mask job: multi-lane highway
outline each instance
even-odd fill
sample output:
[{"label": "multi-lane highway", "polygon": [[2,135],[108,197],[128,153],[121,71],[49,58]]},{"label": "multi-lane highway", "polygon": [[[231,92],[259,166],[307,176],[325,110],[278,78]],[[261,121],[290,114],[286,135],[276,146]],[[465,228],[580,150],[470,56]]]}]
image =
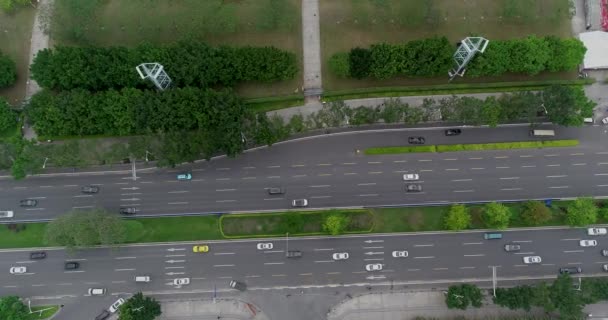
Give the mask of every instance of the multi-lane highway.
[{"label": "multi-lane highway", "polygon": [[[465,128],[461,136],[445,137],[442,129],[404,130],[342,134],[285,143],[248,152],[234,159],[221,158],[189,165],[179,170],[147,170],[139,172],[137,181],[132,180],[130,174],[79,174],[71,176],[37,176],[19,182],[4,178],[0,187],[0,210],[14,210],[14,220],[48,219],[72,209],[84,209],[100,206],[116,212],[120,206],[137,206],[140,215],[173,214],[281,209],[289,208],[291,199],[308,198],[311,207],[373,206],[439,202],[556,198],[582,196],[608,196],[608,134],[603,126],[591,126],[580,129],[556,128],[557,139],[579,138],[582,145],[572,148],[533,149],[496,151],[368,156],[356,151],[375,146],[405,145],[409,135],[425,136],[428,144],[467,143],[493,141],[515,141],[530,140],[526,125],[491,129],[477,128]],[[406,193],[401,175],[407,172],[419,173],[424,190],[420,193]],[[99,185],[99,194],[89,195],[80,193],[80,187],[89,184]],[[36,198],[40,204],[33,208],[19,208],[19,199]],[[275,186],[286,188],[286,195],[271,196],[266,193],[266,188]],[[177,181],[175,175],[182,169],[192,172],[192,181]]]},{"label": "multi-lane highway", "polygon": [[[297,287],[301,288],[343,285],[363,285],[389,282],[396,285],[411,283],[443,283],[460,279],[479,280],[492,278],[492,266],[496,267],[499,281],[507,279],[531,279],[556,276],[559,267],[576,266],[581,267],[584,275],[603,275],[602,265],[608,263],[608,258],[600,254],[601,249],[608,248],[608,236],[590,237],[598,241],[598,247],[579,247],[579,240],[591,238],[581,229],[556,229],[540,231],[507,231],[502,240],[484,240],[482,232],[446,234],[369,235],[329,238],[285,239],[207,242],[210,248],[208,253],[192,253],[192,244],[183,243],[133,246],[116,249],[90,249],[68,256],[64,250],[49,250],[47,259],[30,261],[28,251],[6,251],[0,253],[0,295],[17,294],[21,296],[79,298],[87,296],[87,288],[107,288],[109,296],[123,296],[140,290],[149,294],[172,294],[194,292],[226,291],[230,280],[235,279],[246,283],[249,291]],[[524,265],[522,258],[529,255],[542,256],[542,264]],[[285,258],[286,246],[291,250],[301,250],[304,256],[297,259]],[[14,266],[27,266],[27,274],[13,275],[7,271]],[[520,252],[505,252],[503,248],[506,243],[521,244]],[[383,265],[382,271],[369,272],[365,270],[365,264],[379,263]],[[79,261],[80,270],[64,270],[65,261]],[[174,278],[190,278],[191,284],[179,287],[173,284]],[[333,261],[332,253],[347,252],[350,256],[347,260]],[[269,250],[258,250],[255,245],[260,242],[271,242],[275,246]],[[135,283],[134,278],[138,275],[147,275],[152,278],[150,283]],[[408,250],[409,256],[404,258],[393,258],[392,251]]]}]

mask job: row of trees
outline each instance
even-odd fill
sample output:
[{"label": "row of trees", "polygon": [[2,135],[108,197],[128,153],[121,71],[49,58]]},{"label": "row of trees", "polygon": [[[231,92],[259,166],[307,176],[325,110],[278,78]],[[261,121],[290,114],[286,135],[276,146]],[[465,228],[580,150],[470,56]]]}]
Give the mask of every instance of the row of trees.
[{"label": "row of trees", "polygon": [[1,52],[0,53],[0,88],[11,86],[15,82],[17,77],[16,72],[16,66],[13,60],[9,57]]},{"label": "row of trees", "polygon": [[[501,203],[489,203],[483,206],[481,210],[481,218],[486,228],[499,229],[504,229],[508,228],[512,220],[516,218],[520,219],[519,224],[523,224],[527,226],[539,226],[547,223],[554,219],[559,219],[568,225],[574,227],[581,227],[593,224],[597,222],[599,217],[604,219],[608,219],[608,207],[599,209],[592,198],[579,198],[571,202],[564,208],[564,212],[556,216],[551,208],[547,207],[544,203],[537,201],[530,201],[524,202],[518,215],[514,215],[511,208]],[[451,206],[449,211],[444,219],[444,227],[448,230],[463,230],[471,227],[472,217],[469,211],[469,208],[461,204]]]},{"label": "row of trees", "polygon": [[141,80],[135,69],[137,65],[146,62],[157,62],[162,64],[172,80],[172,85],[176,87],[192,86],[201,88],[216,85],[231,86],[238,82],[249,81],[258,81],[267,82],[284,80],[293,78],[298,71],[295,54],[272,47],[212,47],[204,43],[191,41],[183,41],[171,46],[160,46],[144,44],[135,48],[117,47],[72,47],[60,46],[53,49],[39,51],[30,67],[32,76],[42,87],[59,90],[68,90],[78,88],[96,91],[101,90],[151,86],[148,82]]},{"label": "row of trees", "polygon": [[4,131],[15,127],[17,123],[17,114],[10,106],[7,101],[0,97],[0,133],[4,132]]},{"label": "row of trees", "polygon": [[[383,43],[373,45],[368,49],[359,47],[351,49],[348,54],[339,53],[330,57],[329,62],[330,69],[337,75],[342,77],[387,79],[398,76],[426,77],[430,76],[445,75],[453,63],[452,56],[455,50],[445,37],[437,38],[422,39],[396,45]],[[530,36],[522,39],[503,40],[491,41],[483,54],[478,54],[468,65],[467,74],[474,76],[498,76],[508,73],[518,73],[530,75],[535,75],[543,71],[557,72],[574,70],[582,62],[586,49],[581,41],[573,38],[562,39],[552,36],[542,37]]]}]

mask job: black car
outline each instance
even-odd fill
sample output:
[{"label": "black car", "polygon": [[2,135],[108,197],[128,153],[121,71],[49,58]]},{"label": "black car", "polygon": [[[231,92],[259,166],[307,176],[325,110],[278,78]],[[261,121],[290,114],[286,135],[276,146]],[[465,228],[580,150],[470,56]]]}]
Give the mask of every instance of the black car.
[{"label": "black car", "polygon": [[25,199],[20,201],[20,206],[23,207],[33,207],[37,206],[38,202],[37,200],[33,199]]},{"label": "black car", "polygon": [[582,273],[582,268],[578,267],[563,267],[559,269],[559,273],[562,274],[575,274]]},{"label": "black car", "polygon": [[446,137],[447,136],[453,136],[460,135],[462,131],[460,130],[462,129],[448,129],[444,131]]},{"label": "black car", "polygon": [[425,138],[423,137],[409,137],[408,140],[409,143],[412,144],[424,144],[425,142]]},{"label": "black car", "polygon": [[522,247],[518,244],[505,244],[504,246],[504,250],[508,252],[515,251],[519,251],[521,248]]},{"label": "black car", "polygon": [[71,261],[67,262],[66,262],[64,267],[66,270],[70,270],[79,269],[80,265],[79,262]]},{"label": "black car", "polygon": [[298,250],[291,250],[286,252],[286,257],[289,258],[301,258],[302,256],[302,252]]},{"label": "black car", "polygon": [[235,289],[239,290],[240,291],[245,291],[246,289],[246,284],[242,282],[234,280],[231,280],[229,284],[229,287]]},{"label": "black car", "polygon": [[31,252],[30,255],[30,259],[34,260],[45,259],[47,254],[43,251],[39,251],[35,252]]},{"label": "black car", "polygon": [[121,207],[119,211],[120,214],[127,215],[131,215],[137,213],[137,208],[135,207]]},{"label": "black car", "polygon": [[95,194],[99,192],[99,188],[98,186],[88,185],[89,186],[84,186],[81,188],[81,192],[87,194]]},{"label": "black car", "polygon": [[100,314],[95,317],[95,320],[104,320],[110,317],[111,315],[111,313],[107,310],[103,310]]},{"label": "black car", "polygon": [[405,188],[406,190],[406,192],[422,192],[423,190],[423,189],[422,185],[418,184],[407,184]]},{"label": "black car", "polygon": [[267,189],[269,195],[285,194],[283,193],[285,193],[283,188],[277,187],[272,187]]}]

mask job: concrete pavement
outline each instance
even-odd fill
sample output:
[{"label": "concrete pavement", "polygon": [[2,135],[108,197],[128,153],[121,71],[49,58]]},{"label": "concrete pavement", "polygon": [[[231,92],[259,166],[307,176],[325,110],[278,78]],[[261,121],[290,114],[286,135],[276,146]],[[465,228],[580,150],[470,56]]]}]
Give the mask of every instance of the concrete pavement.
[{"label": "concrete pavement", "polygon": [[161,301],[162,314],[158,320],[215,320],[219,319],[230,320],[268,320],[269,318],[254,304],[237,299],[216,299],[204,299],[188,300],[182,299],[178,301]]},{"label": "concrete pavement", "polygon": [[302,30],[303,52],[303,68],[304,84],[303,88],[304,94],[307,98],[306,104],[318,104],[318,98],[322,92],[321,54],[320,41],[319,0],[302,0]]}]

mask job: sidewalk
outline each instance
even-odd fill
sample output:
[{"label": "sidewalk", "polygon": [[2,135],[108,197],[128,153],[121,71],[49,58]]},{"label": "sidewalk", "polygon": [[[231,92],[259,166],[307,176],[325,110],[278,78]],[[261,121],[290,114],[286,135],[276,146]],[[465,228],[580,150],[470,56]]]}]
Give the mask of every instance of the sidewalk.
[{"label": "sidewalk", "polygon": [[318,98],[322,92],[321,58],[320,37],[319,4],[319,0],[302,0],[302,30],[303,52],[303,90],[306,97],[306,106],[309,102],[313,105],[318,104]]},{"label": "sidewalk", "polygon": [[192,319],[203,320],[215,320],[219,319],[228,320],[242,320],[246,319],[257,320],[268,320],[268,317],[263,313],[255,305],[236,299],[216,299],[215,304],[212,299],[186,300],[165,302],[161,302],[162,314],[158,320],[188,320]]},{"label": "sidewalk", "polygon": [[496,318],[506,316],[531,316],[536,315],[540,316],[545,313],[540,309],[533,309],[529,312],[522,310],[511,310],[494,305],[490,300],[485,302],[481,308],[468,308],[467,310],[447,309],[443,292],[405,292],[403,293],[374,293],[357,296],[346,300],[331,309],[328,315],[327,320],[399,320],[412,319],[416,317],[437,318],[454,318],[458,316],[463,316],[467,319],[482,318]]}]

